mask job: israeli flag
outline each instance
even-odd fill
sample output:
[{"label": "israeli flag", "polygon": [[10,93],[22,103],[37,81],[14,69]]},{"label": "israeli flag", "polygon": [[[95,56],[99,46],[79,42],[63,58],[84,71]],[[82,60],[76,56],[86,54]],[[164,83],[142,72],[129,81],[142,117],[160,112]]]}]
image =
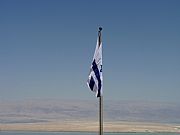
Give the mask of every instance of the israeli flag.
[{"label": "israeli flag", "polygon": [[102,28],[99,28],[98,37],[95,51],[93,59],[91,66],[89,75],[87,83],[88,87],[92,90],[90,91],[96,92],[96,97],[98,97],[102,96],[103,77],[102,74],[102,48],[101,33]]}]

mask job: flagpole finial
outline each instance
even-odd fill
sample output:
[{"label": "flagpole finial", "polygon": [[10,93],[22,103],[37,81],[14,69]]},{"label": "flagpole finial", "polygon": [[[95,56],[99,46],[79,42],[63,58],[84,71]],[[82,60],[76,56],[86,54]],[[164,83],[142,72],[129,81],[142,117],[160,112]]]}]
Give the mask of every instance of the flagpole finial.
[{"label": "flagpole finial", "polygon": [[103,30],[102,29],[102,27],[99,27],[99,31]]}]

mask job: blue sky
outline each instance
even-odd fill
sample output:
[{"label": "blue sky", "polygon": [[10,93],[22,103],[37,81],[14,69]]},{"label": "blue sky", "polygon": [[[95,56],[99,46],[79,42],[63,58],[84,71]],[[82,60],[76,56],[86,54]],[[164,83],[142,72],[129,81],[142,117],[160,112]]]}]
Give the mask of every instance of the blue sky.
[{"label": "blue sky", "polygon": [[0,3],[0,99],[6,100],[13,99],[17,100],[22,99],[44,98],[73,99],[94,99],[96,95],[87,88],[86,83],[88,76],[90,66],[96,44],[97,32],[99,26],[103,27],[102,35],[103,41],[103,64],[104,86],[104,99],[129,100],[141,100],[171,102],[180,102],[180,7],[180,1],[176,0],[119,0],[95,1],[97,0],[48,0],[50,1],[42,0],[15,0],[1,0]]}]

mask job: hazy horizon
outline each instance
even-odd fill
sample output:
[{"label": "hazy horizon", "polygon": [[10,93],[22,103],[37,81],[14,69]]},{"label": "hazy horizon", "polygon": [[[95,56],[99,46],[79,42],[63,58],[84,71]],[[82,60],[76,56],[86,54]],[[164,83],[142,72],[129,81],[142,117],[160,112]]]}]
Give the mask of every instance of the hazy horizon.
[{"label": "hazy horizon", "polygon": [[[41,123],[54,122],[75,121],[82,121],[86,120],[93,121],[97,121],[98,115],[98,103],[94,100],[57,100],[53,99],[51,100],[40,100],[18,101],[0,102],[0,124],[24,123]],[[105,100],[103,110],[104,117],[104,121],[119,122],[123,121],[132,122],[139,122],[162,123],[173,123],[180,124],[180,104],[169,103],[155,102],[151,102],[143,101],[145,102],[137,101],[109,101]]]}]

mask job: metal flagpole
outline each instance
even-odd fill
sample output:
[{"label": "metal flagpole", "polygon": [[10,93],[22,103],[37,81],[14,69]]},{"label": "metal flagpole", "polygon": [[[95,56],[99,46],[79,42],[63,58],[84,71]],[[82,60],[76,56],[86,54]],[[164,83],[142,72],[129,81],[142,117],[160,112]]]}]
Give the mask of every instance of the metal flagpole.
[{"label": "metal flagpole", "polygon": [[[99,135],[103,135],[103,97],[101,92],[100,91],[99,104]],[[102,41],[101,36],[101,32],[102,28],[100,26],[99,29],[99,34],[98,32],[99,40],[99,47]]]},{"label": "metal flagpole", "polygon": [[101,95],[99,98],[99,135],[103,135],[103,98]]}]

